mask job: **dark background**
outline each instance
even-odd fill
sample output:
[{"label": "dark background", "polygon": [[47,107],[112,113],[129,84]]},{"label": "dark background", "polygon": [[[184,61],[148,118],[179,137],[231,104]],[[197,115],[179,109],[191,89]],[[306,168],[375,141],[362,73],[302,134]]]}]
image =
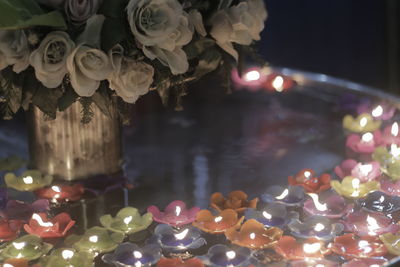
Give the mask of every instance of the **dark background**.
[{"label": "dark background", "polygon": [[269,12],[269,16],[260,46],[261,53],[271,64],[327,74],[398,93],[400,93],[399,48],[400,0],[265,0]]}]

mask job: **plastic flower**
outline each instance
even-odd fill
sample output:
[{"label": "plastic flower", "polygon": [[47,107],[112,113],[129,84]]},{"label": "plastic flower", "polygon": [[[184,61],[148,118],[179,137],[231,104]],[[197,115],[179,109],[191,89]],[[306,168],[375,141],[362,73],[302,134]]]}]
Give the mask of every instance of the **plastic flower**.
[{"label": "plastic flower", "polygon": [[226,230],[225,235],[229,241],[230,241],[234,244],[252,249],[264,249],[274,247],[278,241],[282,237],[283,231],[280,229],[275,227],[267,228],[261,223],[253,219],[250,219],[243,224],[240,229],[233,228]]},{"label": "plastic flower", "polygon": [[378,191],[377,191],[370,193],[365,199],[361,199],[357,200],[358,205],[363,208],[371,212],[381,212],[385,214],[389,214],[400,210],[400,198],[399,196],[395,196],[387,195],[386,193]]},{"label": "plastic flower", "polygon": [[286,226],[292,219],[298,219],[299,217],[298,212],[292,211],[288,211],[286,205],[279,203],[270,203],[260,210],[251,209],[247,209],[245,213],[245,217],[248,221],[248,219],[254,219],[268,227],[277,227],[282,228]]},{"label": "plastic flower", "polygon": [[37,259],[46,254],[52,249],[52,244],[43,243],[41,238],[34,235],[27,235],[17,239],[10,243],[6,244],[0,252],[0,260],[3,260],[15,258],[23,258],[30,261]]},{"label": "plastic flower", "polygon": [[347,176],[351,176],[351,172],[353,169],[358,163],[356,160],[352,159],[349,159],[345,160],[339,165],[334,168],[334,171],[337,176],[342,179]]},{"label": "plastic flower", "polygon": [[93,255],[89,253],[80,251],[70,248],[60,248],[53,251],[49,256],[43,257],[40,261],[40,267],[64,267],[66,266],[71,267],[94,267],[93,259]]},{"label": "plastic flower", "polygon": [[34,213],[28,224],[24,224],[24,228],[27,233],[38,236],[42,238],[56,238],[65,236],[75,223],[75,221],[73,221],[68,213],[61,213],[57,215],[53,218],[49,219],[46,213]]},{"label": "plastic flower", "polygon": [[193,227],[194,226],[200,229],[205,232],[213,234],[218,234],[222,233],[231,228],[235,228],[240,226],[244,219],[244,217],[239,218],[237,212],[231,209],[227,209],[214,216],[209,210],[202,210],[197,214],[196,219],[193,223]]},{"label": "plastic flower", "polygon": [[331,179],[329,174],[323,174],[319,177],[315,177],[315,173],[314,170],[310,169],[303,169],[294,176],[289,176],[288,179],[289,185],[294,186],[302,186],[305,190],[306,192],[311,193],[317,193],[328,190],[330,187],[330,181]]},{"label": "plastic flower", "polygon": [[226,209],[232,209],[239,213],[241,213],[245,211],[245,209],[250,208],[256,208],[258,202],[258,198],[255,198],[251,200],[248,200],[248,195],[241,191],[234,191],[230,193],[229,193],[226,199],[221,193],[218,192],[213,194],[212,193],[210,206],[218,211],[222,211]]},{"label": "plastic flower", "polygon": [[393,223],[391,219],[380,213],[376,213],[367,212],[360,210],[361,211],[354,212],[348,215],[343,222],[347,230],[352,232],[360,236],[373,236],[380,235],[386,233],[390,233],[388,232],[394,233],[400,230],[400,225]]},{"label": "plastic flower", "polygon": [[363,164],[364,163],[359,163],[355,166],[354,167],[351,172],[351,176],[360,179],[361,182],[367,182],[371,181],[376,180],[382,175],[379,162],[373,161],[374,162],[370,162]]},{"label": "plastic flower", "polygon": [[182,201],[174,201],[167,205],[164,212],[161,212],[158,207],[154,206],[148,207],[147,211],[153,215],[153,220],[157,222],[171,225],[175,227],[178,227],[192,223],[195,219],[197,214],[201,209],[197,207],[190,208],[192,209],[187,209],[186,204]]},{"label": "plastic flower", "polygon": [[114,232],[118,232],[126,234],[132,234],[146,229],[150,226],[153,221],[151,213],[147,213],[141,216],[139,212],[136,208],[131,207],[127,207],[120,210],[114,218],[110,215],[104,215],[100,217],[100,222],[103,226],[109,230]]},{"label": "plastic flower", "polygon": [[379,236],[380,239],[384,244],[390,253],[397,256],[400,256],[400,235],[399,233],[395,234],[391,233],[387,233]]},{"label": "plastic flower", "polygon": [[351,132],[360,133],[372,132],[380,128],[382,122],[373,118],[372,115],[364,113],[355,118],[354,117],[350,115],[346,115],[343,120],[343,127],[347,130]]},{"label": "plastic flower", "polygon": [[53,176],[49,175],[42,175],[41,171],[35,170],[29,170],[25,172],[22,175],[17,177],[14,173],[7,173],[4,178],[7,186],[8,187],[15,189],[19,191],[33,191],[51,184],[53,180]]},{"label": "plastic flower", "polygon": [[0,210],[0,217],[10,219],[28,221],[31,217],[33,213],[44,212],[45,212],[49,210],[49,202],[50,201],[41,199],[36,201],[31,204],[19,201],[13,200],[8,201],[6,206],[4,210]]},{"label": "plastic flower", "polygon": [[219,244],[211,247],[208,251],[206,255],[197,257],[202,260],[205,265],[209,267],[224,267],[228,266],[237,267],[251,266],[256,261],[253,257],[250,249],[243,247],[233,249],[228,247],[224,245]]},{"label": "plastic flower", "polygon": [[347,204],[344,198],[334,193],[330,194],[322,201],[317,194],[309,194],[311,198],[305,202],[303,207],[305,211],[309,214],[314,215],[320,215],[332,219],[337,218],[341,218],[346,215],[353,210],[354,204]]},{"label": "plastic flower", "polygon": [[[8,266],[9,267],[30,267],[29,265],[29,261],[25,259],[20,259],[14,258],[16,259],[9,259],[5,260],[4,265],[0,265],[3,267],[7,267],[7,263],[8,264],[11,266]],[[32,267],[42,267],[39,265],[34,265]]]},{"label": "plastic flower", "polygon": [[305,241],[298,242],[294,237],[290,236],[283,236],[278,242],[274,250],[285,258],[285,259],[290,260],[314,259],[323,259],[325,255],[330,253],[330,249],[326,248],[323,242],[316,239],[308,239]]},{"label": "plastic flower", "polygon": [[26,164],[25,160],[24,160],[19,157],[12,155],[10,156],[5,158],[1,158],[0,161],[0,172],[3,171],[8,171],[10,172],[15,171],[21,168]]},{"label": "plastic flower", "polygon": [[200,259],[194,258],[184,261],[180,258],[161,258],[161,259],[157,264],[156,266],[159,267],[204,267],[204,265],[203,263]]},{"label": "plastic flower", "polygon": [[389,149],[385,147],[380,147],[376,148],[376,149],[372,155],[372,158],[380,163],[382,172],[383,172],[391,178],[391,179],[396,180],[400,180],[400,156],[399,158],[400,149],[398,146],[393,144]]},{"label": "plastic flower", "polygon": [[293,206],[301,206],[305,199],[306,194],[305,196],[304,188],[300,186],[290,186],[287,188],[285,188],[281,186],[272,186],[268,188],[266,193],[261,196],[262,201],[266,203],[270,203],[275,202],[284,204],[284,205],[292,207]]},{"label": "plastic flower", "polygon": [[96,255],[100,253],[109,252],[114,250],[118,245],[118,243],[122,242],[124,238],[124,234],[120,233],[116,233],[110,234],[108,233],[107,229],[100,227],[92,227],[85,232],[82,236],[76,235],[72,235],[67,238],[65,242],[68,246],[72,246],[79,251],[85,251]]},{"label": "plastic flower", "polygon": [[384,256],[387,252],[385,245],[376,237],[367,236],[365,237],[358,237],[353,234],[346,234],[335,238],[331,249],[335,253],[341,255],[347,259],[360,258],[370,258]]},{"label": "plastic flower", "polygon": [[157,263],[160,259],[162,255],[160,246],[155,245],[147,245],[143,247],[139,247],[138,245],[131,243],[123,243],[118,246],[114,252],[109,254],[105,254],[102,258],[104,262],[115,266],[134,267],[139,266],[148,267],[152,266]]},{"label": "plastic flower", "polygon": [[366,154],[372,154],[376,148],[380,146],[382,143],[381,131],[376,131],[372,133],[369,132],[362,135],[354,134],[349,135],[346,140],[346,147],[350,149],[350,151],[351,151],[355,153]]},{"label": "plastic flower", "polygon": [[357,178],[351,177],[349,176],[344,178],[341,182],[337,181],[338,180],[331,181],[331,186],[338,194],[343,196],[349,198],[355,199],[364,197],[367,195],[371,192],[376,191],[380,189],[380,186],[379,182],[375,181],[365,182],[367,183],[361,183],[361,181]]},{"label": "plastic flower", "polygon": [[17,238],[18,236],[23,223],[21,222],[23,221],[15,220],[0,219],[0,242],[11,241]]},{"label": "plastic flower", "polygon": [[62,201],[77,201],[81,199],[83,195],[85,190],[83,185],[79,183],[76,183],[72,185],[71,186],[67,185],[56,184],[49,187],[39,189],[34,192],[38,197],[48,199],[59,202]]}]

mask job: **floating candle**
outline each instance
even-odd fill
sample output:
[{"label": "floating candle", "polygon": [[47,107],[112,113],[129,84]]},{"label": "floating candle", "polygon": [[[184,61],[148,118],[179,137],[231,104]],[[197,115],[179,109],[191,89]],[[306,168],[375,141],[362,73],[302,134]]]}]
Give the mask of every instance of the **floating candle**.
[{"label": "floating candle", "polygon": [[161,259],[157,264],[156,266],[159,267],[204,267],[204,265],[203,263],[200,259],[194,258],[184,261],[180,258],[161,258]]},{"label": "floating candle", "polygon": [[33,235],[27,235],[17,239],[12,242],[6,244],[0,252],[0,260],[13,259],[13,258],[22,259],[22,258],[28,260],[28,261],[37,259],[46,254],[52,249],[52,245],[42,242],[41,238]]},{"label": "floating candle", "polygon": [[187,209],[186,204],[182,201],[173,201],[166,207],[164,212],[161,212],[157,206],[151,206],[146,210],[153,215],[153,219],[157,222],[171,225],[175,227],[180,227],[192,223],[195,219],[197,214],[201,209],[197,207],[190,208],[192,209]]},{"label": "floating candle", "polygon": [[400,210],[400,197],[387,195],[386,193],[378,191],[377,191],[370,193],[366,198],[357,200],[358,205],[363,208],[371,212],[379,212],[383,213],[387,215]]},{"label": "floating candle", "polygon": [[55,250],[48,256],[41,259],[40,263],[42,267],[93,267],[93,255],[89,253],[80,251],[70,248],[60,248]]},{"label": "floating candle", "polygon": [[280,74],[275,73],[271,73],[273,74],[268,75],[266,80],[264,84],[264,88],[268,90],[273,91],[280,93],[286,91],[291,88],[295,85],[295,82],[292,78],[288,76],[284,76]]},{"label": "floating candle", "polygon": [[280,203],[269,203],[263,208],[259,211],[254,209],[247,209],[245,213],[245,217],[247,220],[254,219],[268,227],[276,227],[283,228],[293,219],[299,218],[299,214],[296,212],[287,210],[286,206]]},{"label": "floating candle", "polygon": [[376,149],[372,155],[372,158],[380,163],[381,167],[381,170],[387,175],[394,180],[400,180],[400,148],[396,144],[392,144],[389,151],[386,147],[380,147],[376,148]]},{"label": "floating candle", "polygon": [[316,259],[323,259],[325,254],[329,254],[330,250],[324,246],[324,242],[314,239],[308,239],[304,242],[298,242],[294,237],[290,236],[283,236],[278,242],[274,250],[285,258],[285,259],[290,260]]},{"label": "floating candle", "polygon": [[253,258],[252,253],[248,248],[241,247],[233,249],[228,247],[224,245],[214,245],[209,249],[207,254],[204,256],[197,257],[202,260],[205,265],[211,267],[233,267],[250,266],[258,262]]},{"label": "floating candle", "polygon": [[294,176],[290,176],[288,177],[288,181],[291,186],[302,186],[305,190],[307,192],[315,192],[317,193],[325,191],[329,189],[330,187],[330,179],[331,179],[329,174],[323,174],[319,177],[316,177],[315,174],[314,170],[310,169],[303,169]]},{"label": "floating candle", "polygon": [[13,200],[9,200],[11,201],[8,201],[6,206],[4,210],[0,210],[0,217],[17,220],[28,221],[31,217],[33,213],[45,212],[49,210],[49,201],[47,200],[38,200],[36,201],[31,204],[19,201]]},{"label": "floating candle", "polygon": [[81,199],[83,195],[85,190],[82,184],[78,183],[75,184],[70,186],[69,185],[59,184],[54,184],[49,187],[42,188],[37,190],[34,192],[38,197],[42,198],[49,199],[53,202],[70,201],[77,201]]},{"label": "floating candle", "polygon": [[343,182],[335,181],[337,180],[331,182],[331,185],[334,190],[339,194],[348,198],[353,198],[353,199],[365,197],[368,193],[378,190],[379,190],[380,186],[379,182],[375,181],[368,182],[364,183],[361,183],[360,179],[352,177],[346,177],[341,181]]},{"label": "floating candle", "polygon": [[343,120],[343,127],[347,130],[351,132],[360,133],[364,133],[371,132],[375,131],[380,128],[382,122],[378,120],[375,120],[372,116],[372,115],[364,113],[355,118],[350,115],[346,115]]},{"label": "floating candle", "polygon": [[242,191],[234,191],[230,193],[229,193],[226,199],[222,194],[218,192],[213,194],[210,201],[210,206],[218,211],[221,211],[227,209],[232,209],[239,213],[243,213],[247,208],[256,208],[258,202],[258,198],[255,198],[251,200],[248,200],[248,196]]},{"label": "floating candle", "polygon": [[369,132],[362,134],[364,135],[353,134],[349,135],[346,140],[346,147],[352,151],[353,153],[360,154],[372,154],[378,146],[379,147],[382,143],[382,139],[380,131],[376,131],[374,132]]},{"label": "floating candle", "polygon": [[357,112],[360,114],[367,113],[372,115],[375,119],[384,120],[388,120],[392,118],[394,116],[396,109],[392,104],[385,102],[374,104],[369,101],[364,101],[362,104],[357,107]]},{"label": "floating candle", "polygon": [[382,191],[389,195],[394,196],[400,196],[400,181],[394,182],[392,182],[388,180],[381,180],[380,183],[381,187],[381,191]]},{"label": "floating candle", "polygon": [[61,213],[57,215],[51,219],[48,218],[46,213],[34,213],[28,224],[25,224],[24,227],[25,231],[30,234],[36,235],[42,238],[56,238],[65,236],[75,223],[75,221],[73,221],[68,213]]},{"label": "floating candle", "polygon": [[367,236],[365,237],[358,237],[353,234],[346,234],[335,238],[334,242],[332,246],[332,251],[348,259],[359,258],[368,258],[379,257],[384,256],[387,252],[385,245],[376,237]]},{"label": "floating candle", "polygon": [[266,81],[267,77],[267,73],[269,72],[268,68],[262,68],[252,67],[254,68],[249,68],[240,78],[240,76],[237,69],[234,69],[231,76],[235,86],[240,88],[244,88],[250,90],[259,90],[263,85]]},{"label": "floating candle", "polygon": [[107,254],[103,255],[102,260],[106,263],[116,266],[133,267],[148,267],[152,266],[158,262],[161,258],[161,248],[158,246],[153,244],[142,247],[132,243],[121,243],[116,249],[114,253]]},{"label": "floating candle", "polygon": [[354,259],[350,261],[343,264],[342,267],[377,267],[385,265],[386,262],[387,264],[387,260],[383,258],[369,258],[371,259],[366,258],[364,259]]},{"label": "floating candle", "polygon": [[332,219],[336,218],[340,218],[344,216],[350,212],[353,208],[354,204],[347,204],[345,200],[340,196],[335,194],[331,194],[327,197],[323,203],[322,203],[317,194],[308,194],[311,198],[304,203],[304,209],[308,214],[315,215],[319,215],[327,217]]},{"label": "floating candle", "polygon": [[349,214],[345,219],[343,223],[345,224],[347,230],[352,232],[360,236],[375,236],[390,232],[393,233],[400,230],[400,225],[394,224],[392,220],[384,215],[379,213],[366,212],[366,211],[361,210],[356,212]]},{"label": "floating candle", "polygon": [[358,163],[351,171],[351,176],[357,178],[362,182],[367,182],[375,180],[379,178],[382,174],[381,169],[380,171],[380,166],[379,162],[375,161],[371,162],[369,162],[364,164],[362,163]]},{"label": "floating candle", "polygon": [[302,205],[302,204],[305,199],[305,195],[304,188],[300,186],[290,186],[286,188],[279,186],[272,186],[267,189],[265,194],[262,195],[261,198],[263,202],[268,203],[276,202],[281,203],[287,206],[298,206]]},{"label": "floating candle", "polygon": [[244,216],[239,218],[237,212],[231,209],[227,209],[215,215],[214,215],[208,210],[202,210],[197,214],[196,219],[193,223],[193,227],[194,226],[200,229],[205,232],[213,234],[217,234],[224,233],[227,229],[239,227],[244,220]]},{"label": "floating candle", "polygon": [[11,241],[17,238],[18,235],[22,226],[23,222],[18,220],[14,220],[0,219],[0,242]]},{"label": "floating candle", "polygon": [[392,144],[400,145],[399,126],[398,122],[394,122],[393,124],[386,127],[383,132],[382,139],[384,144],[389,146]]},{"label": "floating candle", "polygon": [[380,239],[384,244],[390,253],[397,256],[400,256],[400,234],[398,233],[395,234],[391,233],[388,233],[384,234],[379,237]]},{"label": "floating candle", "polygon": [[15,174],[11,173],[7,173],[4,178],[5,182],[8,188],[9,187],[15,189],[19,191],[33,191],[46,186],[50,185],[54,178],[50,175],[42,175],[41,171],[35,170],[29,170],[25,172],[22,175],[17,177]]},{"label": "floating candle", "polygon": [[337,176],[342,179],[347,176],[351,176],[351,172],[353,169],[358,163],[356,160],[352,159],[348,159],[344,161],[339,165],[334,168],[334,171]]}]

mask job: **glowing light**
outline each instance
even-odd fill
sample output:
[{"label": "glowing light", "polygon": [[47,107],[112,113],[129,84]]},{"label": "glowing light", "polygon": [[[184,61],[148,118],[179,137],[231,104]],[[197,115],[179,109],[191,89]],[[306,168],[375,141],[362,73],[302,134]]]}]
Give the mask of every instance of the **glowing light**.
[{"label": "glowing light", "polygon": [[272,218],[272,215],[265,211],[262,213],[265,218],[269,220],[273,219]]},{"label": "glowing light", "polygon": [[182,212],[182,208],[179,206],[178,205],[175,209],[175,212],[176,216],[180,216],[181,212]]},{"label": "glowing light", "polygon": [[175,238],[178,240],[183,240],[187,235],[189,231],[189,229],[185,229],[185,230],[178,234],[175,234]]},{"label": "glowing light", "polygon": [[351,195],[353,197],[358,197],[360,193],[360,180],[356,178],[352,180],[352,186],[354,190]]},{"label": "glowing light", "polygon": [[310,178],[311,176],[311,172],[310,171],[306,171],[305,170],[304,175],[306,178]]},{"label": "glowing light", "polygon": [[256,238],[256,234],[254,233],[252,233],[249,235],[250,239],[254,240]]},{"label": "glowing light", "polygon": [[138,251],[134,251],[133,254],[135,258],[140,259],[144,256],[143,255],[142,253]]},{"label": "glowing light", "polygon": [[98,236],[94,235],[95,236],[90,236],[89,239],[89,241],[93,243],[97,243],[98,241]]},{"label": "glowing light", "polygon": [[15,267],[13,265],[6,263],[2,265],[4,266],[2,267]]},{"label": "glowing light", "polygon": [[311,244],[305,243],[303,246],[303,248],[304,252],[308,254],[312,254],[318,252],[321,248],[321,244],[319,243],[315,243]]},{"label": "glowing light", "polygon": [[13,246],[18,250],[22,250],[26,245],[26,243],[24,242],[16,243],[18,242],[13,242]]},{"label": "glowing light", "polygon": [[284,82],[284,80],[282,76],[276,76],[272,82],[272,86],[276,91],[281,92],[283,91],[284,87],[283,88]]},{"label": "glowing light", "polygon": [[399,126],[397,122],[393,123],[393,124],[391,128],[391,132],[392,136],[397,137],[399,133]]},{"label": "glowing light", "polygon": [[217,223],[221,222],[223,219],[223,217],[221,216],[219,216],[217,217],[213,220]]},{"label": "glowing light", "polygon": [[358,244],[361,249],[366,253],[368,253],[372,251],[372,249],[369,244],[369,242],[365,240],[360,240]]},{"label": "glowing light", "polygon": [[370,173],[372,172],[373,168],[374,167],[370,164],[365,164],[360,165],[360,170],[363,175],[366,176]]},{"label": "glowing light", "polygon": [[132,222],[133,218],[134,217],[130,216],[123,219],[123,220],[126,225],[127,225]]},{"label": "glowing light", "polygon": [[324,267],[326,266],[322,264],[319,264],[315,265],[315,267]]},{"label": "glowing light", "polygon": [[373,109],[371,114],[372,114],[373,117],[379,117],[383,115],[383,107],[380,105],[379,105],[374,109]]},{"label": "glowing light", "polygon": [[54,192],[61,193],[61,188],[58,186],[52,186],[51,188]]},{"label": "glowing light", "polygon": [[23,177],[23,182],[26,184],[33,184],[33,180],[32,176],[26,176],[28,177]]},{"label": "glowing light", "polygon": [[390,152],[394,158],[395,156],[396,158],[400,156],[400,148],[395,144],[391,144],[391,147]]},{"label": "glowing light", "polygon": [[369,132],[362,135],[362,141],[366,143],[368,143],[372,141],[373,141],[374,137],[372,133]]},{"label": "glowing light", "polygon": [[276,197],[275,198],[279,200],[281,200],[288,196],[289,192],[288,188],[287,190],[286,188],[282,193],[282,194]]},{"label": "glowing light", "polygon": [[70,250],[63,250],[62,252],[62,256],[65,260],[69,260],[70,259],[74,256],[74,252]]},{"label": "glowing light", "polygon": [[244,80],[248,82],[254,81],[258,81],[261,77],[261,73],[260,72],[256,70],[254,70],[247,72],[244,76]]},{"label": "glowing light", "polygon": [[321,223],[317,223],[314,228],[315,231],[320,232],[325,229],[325,226]]},{"label": "glowing light", "polygon": [[364,128],[368,123],[368,119],[366,117],[362,117],[360,120],[360,122],[359,122],[361,127]]},{"label": "glowing light", "polygon": [[226,256],[229,260],[233,260],[236,256],[236,253],[233,251],[228,251],[227,253],[226,251]]},{"label": "glowing light", "polygon": [[385,197],[382,195],[379,200],[380,203],[383,203],[385,201]]},{"label": "glowing light", "polygon": [[317,210],[322,211],[326,211],[328,210],[327,203],[323,204],[319,202],[319,196],[317,194],[311,193],[309,194],[308,194],[312,199],[315,207],[316,207]]},{"label": "glowing light", "polygon": [[35,213],[32,215],[32,219],[37,221],[38,224],[43,227],[52,227],[53,225],[53,223],[49,222],[44,222],[40,215]]},{"label": "glowing light", "polygon": [[367,221],[369,233],[371,235],[376,235],[375,231],[380,229],[381,228],[378,223],[376,219],[368,215],[367,217]]}]

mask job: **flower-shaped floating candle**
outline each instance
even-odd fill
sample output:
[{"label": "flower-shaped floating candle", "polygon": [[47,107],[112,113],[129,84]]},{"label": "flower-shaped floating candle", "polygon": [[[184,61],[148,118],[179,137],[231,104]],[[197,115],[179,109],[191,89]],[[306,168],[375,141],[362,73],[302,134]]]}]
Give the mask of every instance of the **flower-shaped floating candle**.
[{"label": "flower-shaped floating candle", "polygon": [[389,214],[400,210],[400,197],[387,195],[386,193],[380,191],[376,191],[371,193],[364,199],[361,199],[357,200],[358,205],[363,208],[369,211],[374,212],[381,212],[385,214]]},{"label": "flower-shaped floating candle", "polygon": [[27,162],[23,159],[13,155],[10,156],[5,158],[1,158],[0,161],[0,172],[5,171],[15,171],[23,167],[26,163]]},{"label": "flower-shaped floating candle", "polygon": [[244,211],[248,208],[256,208],[258,202],[258,198],[255,198],[251,200],[248,200],[248,195],[241,191],[234,191],[230,193],[229,193],[226,199],[222,194],[218,192],[214,193],[211,197],[210,204],[210,206],[218,211],[221,211],[227,209],[232,209],[239,213],[245,212]]},{"label": "flower-shaped floating candle", "polygon": [[300,186],[290,186],[287,188],[285,188],[281,186],[272,186],[267,189],[266,193],[261,196],[262,201],[266,203],[270,203],[275,202],[281,203],[287,206],[300,206],[303,202],[305,199],[305,195],[304,188]]},{"label": "flower-shaped floating candle", "polygon": [[20,259],[21,258],[28,260],[33,260],[37,259],[46,254],[52,249],[52,245],[42,242],[41,238],[33,235],[26,235],[19,238],[5,245],[0,252],[0,260],[4,260],[9,259],[16,258]]},{"label": "flower-shaped floating candle", "polygon": [[330,261],[325,259],[309,259],[307,258],[303,260],[290,261],[290,267],[340,267],[341,265],[337,262]]},{"label": "flower-shaped floating candle", "polygon": [[293,219],[298,219],[299,217],[298,212],[288,211],[285,205],[280,203],[269,203],[261,210],[247,209],[245,213],[245,217],[247,220],[254,219],[268,227],[276,227],[283,228]]},{"label": "flower-shaped floating candle", "polygon": [[328,174],[323,174],[319,177],[316,177],[315,174],[314,170],[310,169],[303,169],[294,176],[289,176],[288,179],[289,184],[293,186],[302,186],[305,190],[306,192],[313,193],[317,193],[328,190],[330,187],[330,175]]},{"label": "flower-shaped floating candle", "polygon": [[139,212],[136,208],[131,207],[127,207],[120,210],[114,218],[110,215],[105,215],[100,217],[100,222],[103,226],[109,230],[114,232],[118,232],[126,234],[133,234],[139,232],[148,228],[151,224],[153,220],[151,213],[147,213],[141,216]]},{"label": "flower-shaped floating candle", "polygon": [[262,249],[271,248],[275,246],[278,241],[282,236],[283,232],[282,230],[276,227],[267,228],[261,223],[253,219],[250,219],[243,224],[240,229],[233,228],[226,230],[225,234],[226,238],[234,244],[252,249]]},{"label": "flower-shaped floating candle", "polygon": [[274,250],[285,258],[285,259],[290,260],[316,259],[322,259],[325,255],[330,253],[330,249],[326,248],[323,242],[319,240],[315,239],[308,239],[304,241],[298,242],[294,237],[290,236],[283,236],[278,242]]},{"label": "flower-shaped floating candle", "polygon": [[187,209],[186,204],[182,201],[172,201],[165,209],[162,213],[157,206],[151,206],[146,210],[153,215],[153,220],[160,223],[167,224],[176,227],[180,227],[192,223],[195,219],[197,214],[201,209],[197,207],[192,207],[191,209]]},{"label": "flower-shaped floating candle", "polygon": [[344,225],[340,223],[333,223],[327,218],[319,215],[316,215],[305,218],[303,221],[297,219],[293,220],[287,225],[290,230],[292,235],[296,237],[305,239],[314,238],[325,241],[329,241],[342,233],[344,229]]},{"label": "flower-shaped floating candle", "polygon": [[354,259],[341,265],[343,267],[377,267],[385,265],[387,262],[387,260],[382,258],[373,258],[367,259],[369,258],[366,258],[362,259]]},{"label": "flower-shaped floating candle", "polygon": [[275,73],[271,73],[273,74],[268,75],[266,80],[264,84],[264,86],[267,90],[279,92],[280,93],[285,91],[291,88],[295,85],[295,81],[292,78],[288,76],[284,76],[280,74]]},{"label": "flower-shaped floating candle", "polygon": [[394,144],[399,145],[400,145],[399,126],[398,122],[394,122],[393,124],[386,127],[383,131],[382,138],[383,144],[388,145]]},{"label": "flower-shaped floating candle", "polygon": [[93,259],[93,255],[89,253],[85,252],[78,251],[74,249],[70,248],[60,248],[55,250],[48,256],[41,259],[40,263],[41,267],[67,267],[65,266],[72,267],[90,267],[94,266]]},{"label": "flower-shaped floating candle", "polygon": [[380,131],[376,131],[374,132],[368,132],[361,135],[356,134],[352,134],[347,137],[346,142],[346,147],[352,151],[353,153],[360,154],[372,154],[378,146],[379,147],[382,143],[382,139]]},{"label": "flower-shaped floating candle", "polygon": [[5,208],[8,200],[8,193],[7,188],[0,188],[0,209],[1,209]]},{"label": "flower-shaped floating candle", "polygon": [[21,228],[23,224],[23,222],[18,220],[14,220],[0,219],[0,242],[11,241],[17,238],[19,234]]},{"label": "flower-shaped floating candle", "polygon": [[213,234],[217,234],[224,233],[228,229],[232,228],[236,228],[240,226],[244,219],[244,216],[239,218],[238,213],[231,209],[227,209],[214,216],[211,211],[207,210],[202,210],[198,213],[194,222],[193,221],[193,226],[198,228],[205,232]]},{"label": "flower-shaped floating candle", "polygon": [[255,263],[256,260],[253,258],[251,250],[247,248],[242,247],[233,249],[228,247],[224,245],[218,244],[220,245],[215,245],[211,247],[206,255],[197,257],[202,260],[205,265],[209,267],[245,267],[249,266]]},{"label": "flower-shaped floating candle", "polygon": [[392,182],[388,180],[382,180],[380,181],[381,191],[382,191],[389,195],[394,196],[400,196],[400,181]]},{"label": "flower-shaped floating candle", "polygon": [[187,227],[184,229],[177,229],[165,224],[161,224],[156,227],[154,232],[154,236],[148,241],[151,243],[155,243],[159,245],[165,251],[169,253],[179,253],[199,248],[206,244],[206,240],[201,237],[201,231],[196,228],[192,227]]},{"label": "flower-shaped floating candle", "polygon": [[68,213],[61,213],[57,215],[53,218],[49,219],[46,213],[34,213],[30,219],[29,224],[25,224],[24,228],[27,233],[38,236],[42,238],[57,238],[65,236],[75,223],[75,221],[73,221]]},{"label": "flower-shaped floating candle", "polygon": [[31,204],[19,201],[13,200],[9,200],[11,201],[8,201],[6,206],[4,210],[0,210],[0,217],[10,219],[28,221],[31,217],[33,213],[45,212],[49,210],[49,201],[47,200],[38,200],[34,202]]},{"label": "flower-shaped floating candle", "polygon": [[[4,264],[0,266],[5,267],[29,267],[29,261],[21,258],[22,259],[9,259],[5,260]],[[41,267],[41,265],[34,265],[30,267]]]},{"label": "flower-shaped floating candle", "polygon": [[320,201],[318,194],[309,193],[310,199],[305,202],[303,207],[306,212],[311,215],[317,215],[324,216],[331,219],[337,218],[341,218],[351,212],[354,206],[353,204],[347,204],[343,197],[340,196],[333,193],[328,195],[324,201]]},{"label": "flower-shaped floating candle", "polygon": [[364,236],[366,237],[358,237],[353,234],[346,234],[335,238],[331,248],[333,252],[346,258],[346,259],[361,258],[368,258],[379,257],[384,256],[387,252],[385,245],[380,241],[378,237]]},{"label": "flower-shaped floating candle", "polygon": [[360,179],[352,177],[348,176],[350,177],[345,177],[341,182],[336,180],[335,181],[331,181],[331,187],[339,194],[347,198],[350,198],[355,199],[364,197],[371,192],[379,190],[380,186],[379,182],[375,181],[372,181],[364,183],[361,182]]},{"label": "flower-shaped floating candle", "polygon": [[376,161],[372,161],[374,162],[362,163],[358,163],[351,171],[351,176],[357,178],[362,182],[367,182],[375,180],[381,177],[382,173],[380,169],[380,163]]},{"label": "flower-shaped floating candle", "polygon": [[79,251],[83,251],[91,253],[95,255],[101,253],[113,251],[118,245],[118,243],[122,242],[124,238],[124,234],[120,233],[115,233],[109,234],[106,228],[99,227],[92,227],[85,232],[82,236],[76,235],[72,235],[66,238],[65,242],[68,246],[72,246]]},{"label": "flower-shaped floating candle", "polygon": [[231,77],[234,83],[237,87],[245,88],[249,90],[257,90],[261,88],[266,81],[267,77],[267,72],[269,72],[270,71],[266,68],[260,68],[252,67],[254,68],[249,68],[241,77],[237,69],[234,69],[232,72]]},{"label": "flower-shaped floating candle", "polygon": [[361,133],[372,132],[380,128],[382,122],[378,120],[375,120],[373,116],[369,114],[364,113],[355,118],[354,117],[350,115],[346,115],[343,119],[343,127],[347,130],[351,132],[357,133]]},{"label": "flower-shaped floating candle", "polygon": [[376,148],[376,149],[372,155],[372,158],[380,163],[382,171],[394,180],[400,180],[400,148],[396,144],[392,144],[389,151],[386,147],[380,147]]},{"label": "flower-shaped floating candle", "polygon": [[394,255],[400,256],[400,235],[399,233],[395,234],[391,233],[388,233],[384,234],[379,237],[380,239],[384,244],[390,253]]},{"label": "flower-shaped floating candle", "polygon": [[392,118],[394,116],[396,109],[392,104],[385,102],[374,104],[369,101],[365,101],[357,107],[357,113],[361,114],[366,113],[371,114],[375,119],[382,120],[388,120]]},{"label": "flower-shaped floating candle", "polygon": [[161,259],[157,264],[156,266],[159,267],[204,267],[204,266],[203,262],[199,259],[198,258],[194,258],[184,261],[180,258],[161,258]]},{"label": "flower-shaped floating candle", "polygon": [[343,223],[345,224],[347,230],[352,232],[360,236],[375,236],[387,233],[394,233],[400,229],[399,225],[393,223],[391,219],[380,213],[372,213],[361,210],[356,212],[349,214],[345,219]]},{"label": "flower-shaped floating candle", "polygon": [[133,267],[138,267],[136,266],[144,267],[148,267],[152,266],[158,262],[162,256],[160,247],[152,244],[141,247],[135,244],[131,243],[121,243],[116,249],[113,253],[103,255],[102,260],[106,263],[116,266]]},{"label": "flower-shaped floating candle", "polygon": [[85,190],[82,184],[78,183],[72,185],[58,184],[36,190],[35,193],[38,197],[52,200],[52,202],[71,201],[77,201],[81,199],[83,195]]},{"label": "flower-shaped floating candle", "polygon": [[356,160],[352,159],[349,159],[345,160],[340,164],[334,168],[334,171],[337,176],[342,179],[347,176],[351,176],[351,173],[353,169],[358,163]]},{"label": "flower-shaped floating candle", "polygon": [[29,170],[25,172],[22,175],[17,177],[14,173],[7,173],[4,178],[5,182],[8,188],[9,187],[15,189],[19,191],[33,191],[51,184],[54,178],[50,175],[43,175],[40,171],[36,170]]}]

